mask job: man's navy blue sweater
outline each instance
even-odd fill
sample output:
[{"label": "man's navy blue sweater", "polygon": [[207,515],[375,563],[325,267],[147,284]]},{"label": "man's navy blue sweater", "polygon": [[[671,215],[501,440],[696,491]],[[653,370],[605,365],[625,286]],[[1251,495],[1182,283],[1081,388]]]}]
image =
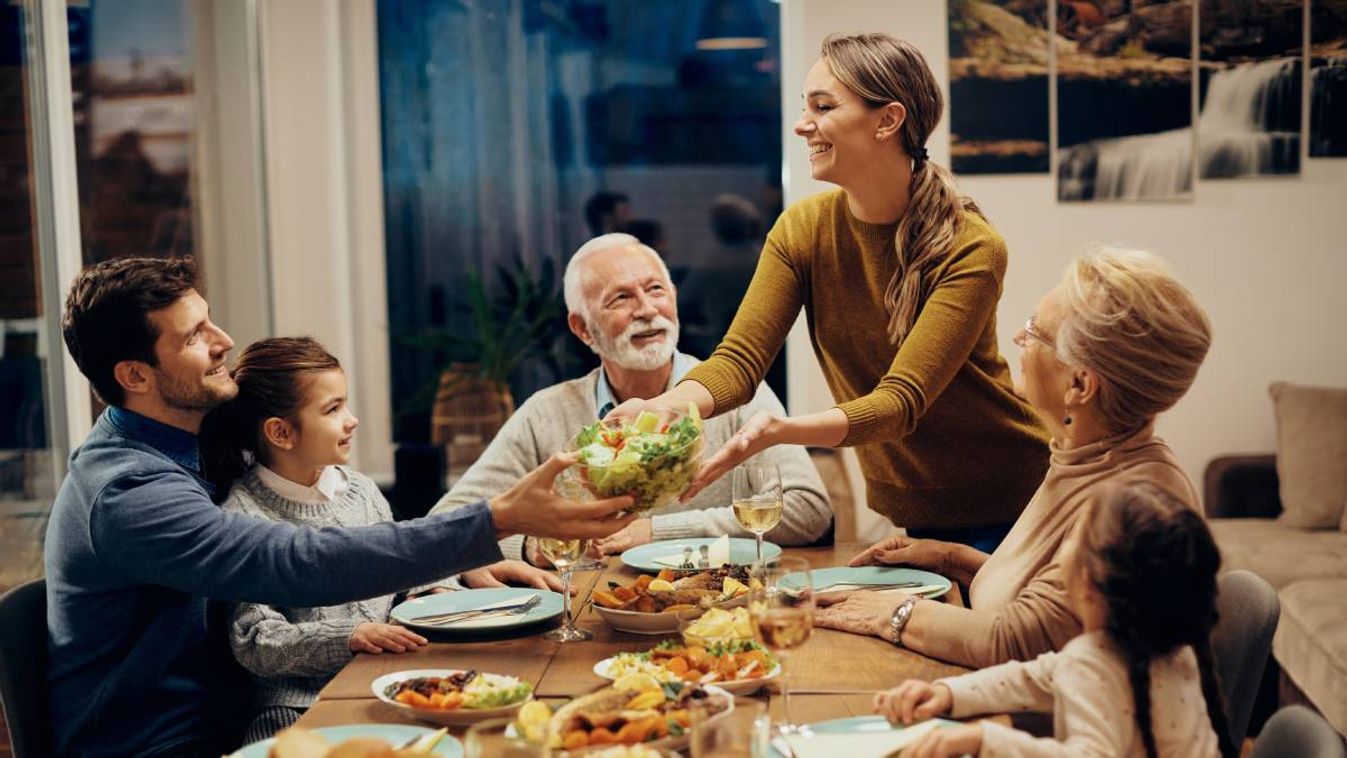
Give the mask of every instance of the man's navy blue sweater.
[{"label": "man's navy blue sweater", "polygon": [[115,406],[100,416],[87,440],[71,455],[69,470],[54,503],[45,543],[52,715],[57,756],[156,756],[220,750],[222,701],[247,697],[247,693],[221,691],[226,650],[208,636],[208,599],[301,607],[325,606],[392,593],[501,559],[489,509],[485,503],[419,520],[349,529],[311,529],[222,511],[211,500],[211,487],[201,478],[196,436]]}]

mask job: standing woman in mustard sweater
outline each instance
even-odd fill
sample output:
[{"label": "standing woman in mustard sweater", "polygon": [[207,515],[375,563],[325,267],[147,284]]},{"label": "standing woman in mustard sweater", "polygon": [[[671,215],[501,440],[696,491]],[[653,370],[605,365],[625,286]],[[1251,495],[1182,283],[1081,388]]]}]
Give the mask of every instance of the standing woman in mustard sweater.
[{"label": "standing woman in mustard sweater", "polygon": [[685,498],[763,448],[777,444],[857,446],[869,507],[915,536],[963,543],[993,551],[1041,482],[1048,465],[1047,432],[1030,408],[1013,393],[1008,365],[998,352],[995,317],[1007,263],[1006,245],[969,198],[959,196],[949,171],[929,161],[925,142],[943,114],[940,88],[921,53],[905,41],[879,33],[828,37],[804,84],[804,109],[794,131],[808,144],[812,177],[841,187],[796,203],[783,213],[766,240],[754,277],[724,341],[676,387],[653,400],[624,402],[612,415],[631,416],[644,409],[685,409],[693,401],[705,415],[720,414],[749,401],[803,307],[815,352],[837,405],[829,410],[783,418],[759,414],[706,463]]}]

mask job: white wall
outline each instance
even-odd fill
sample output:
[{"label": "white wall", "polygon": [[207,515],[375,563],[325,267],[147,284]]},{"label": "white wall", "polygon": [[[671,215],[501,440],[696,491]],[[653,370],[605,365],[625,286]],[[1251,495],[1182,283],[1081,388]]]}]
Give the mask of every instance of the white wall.
[{"label": "white wall", "polygon": [[[1067,262],[1093,242],[1122,243],[1151,250],[1166,258],[1207,309],[1214,326],[1214,345],[1191,393],[1160,420],[1159,429],[1197,483],[1208,459],[1227,452],[1271,451],[1276,441],[1267,384],[1280,379],[1323,385],[1347,386],[1347,240],[1339,213],[1347,213],[1347,160],[1305,160],[1302,177],[1200,182],[1194,202],[1179,204],[1058,204],[1051,175],[962,178],[962,189],[976,199],[1009,244],[1011,261],[998,314],[1002,350],[1016,371],[1018,350],[1010,339],[1042,294],[1056,284]],[[831,31],[887,31],[913,42],[922,50],[948,95],[945,3],[939,0],[783,0],[783,127],[785,134],[788,203],[830,187],[810,179],[803,142],[790,131],[800,107],[799,91],[807,68],[816,58],[821,39]],[[792,411],[799,413],[832,404],[806,337],[797,326],[789,350]],[[944,121],[928,143],[933,160],[948,165],[948,121]]]},{"label": "white wall", "polygon": [[353,466],[378,480],[391,479],[392,447],[384,257],[382,179],[377,66],[377,28],[373,0],[350,0],[337,5],[323,0],[286,0],[259,3],[266,208],[274,335],[310,335],[324,343],[346,367],[352,406],[362,422],[354,448]]}]

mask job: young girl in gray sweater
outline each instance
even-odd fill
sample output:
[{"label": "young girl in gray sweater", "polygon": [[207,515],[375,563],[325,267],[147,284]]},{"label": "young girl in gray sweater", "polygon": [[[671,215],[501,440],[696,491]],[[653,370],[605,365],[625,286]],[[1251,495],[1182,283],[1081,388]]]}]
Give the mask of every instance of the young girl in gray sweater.
[{"label": "young girl in gray sweater", "polygon": [[[345,466],[358,422],[347,402],[347,379],[338,361],[311,338],[272,338],[253,343],[242,352],[233,371],[240,395],[211,414],[202,430],[209,472],[225,509],[316,528],[362,526],[393,519],[389,504],[371,479]],[[407,652],[427,643],[426,639],[404,627],[386,623],[396,596],[389,595],[336,606],[309,608],[287,608],[243,603],[232,611],[229,633],[234,656],[254,677],[256,713],[245,737],[250,742],[265,738],[296,721],[324,685],[357,653]]]}]

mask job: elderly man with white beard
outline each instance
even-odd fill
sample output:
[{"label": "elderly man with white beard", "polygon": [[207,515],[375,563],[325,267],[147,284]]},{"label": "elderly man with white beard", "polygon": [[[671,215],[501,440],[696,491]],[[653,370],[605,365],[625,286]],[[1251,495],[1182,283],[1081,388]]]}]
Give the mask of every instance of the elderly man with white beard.
[{"label": "elderly man with white beard", "polygon": [[[563,280],[569,329],[601,358],[601,366],[588,374],[538,391],[517,409],[483,453],[433,509],[432,513],[463,506],[498,494],[556,452],[563,450],[574,434],[627,399],[655,397],[673,386],[698,360],[676,350],[679,327],[675,291],[660,255],[629,234],[602,234],[581,246],[569,261]],[[609,555],[655,540],[709,536],[753,536],[737,524],[732,512],[730,477],[721,478],[688,502],[675,504],[592,544],[596,552]],[[804,449],[796,446],[771,447],[748,461],[779,466],[784,496],[782,520],[765,537],[781,545],[809,544],[827,533],[833,516],[823,484]],[[705,422],[706,450],[718,450],[750,417],[761,411],[784,415],[780,401],[768,387],[760,385],[751,403]],[[501,542],[503,554],[537,563],[539,558],[520,536]]]}]

